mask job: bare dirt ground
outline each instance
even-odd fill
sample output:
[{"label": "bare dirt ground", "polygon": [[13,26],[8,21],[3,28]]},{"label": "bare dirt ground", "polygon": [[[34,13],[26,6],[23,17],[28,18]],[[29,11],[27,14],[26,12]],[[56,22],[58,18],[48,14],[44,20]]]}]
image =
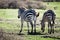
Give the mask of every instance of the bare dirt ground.
[{"label": "bare dirt ground", "polygon": [[1,29],[0,30],[0,40],[24,40],[24,36],[23,35],[19,35],[11,33],[7,33],[3,31],[5,30]]}]

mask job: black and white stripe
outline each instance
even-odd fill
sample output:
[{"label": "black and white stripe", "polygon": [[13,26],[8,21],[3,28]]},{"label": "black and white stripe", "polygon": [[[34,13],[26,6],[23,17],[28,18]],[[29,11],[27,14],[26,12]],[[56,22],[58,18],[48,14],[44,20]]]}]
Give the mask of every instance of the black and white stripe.
[{"label": "black and white stripe", "polygon": [[41,29],[43,33],[45,30],[45,22],[48,22],[48,33],[51,33],[49,34],[54,33],[54,27],[56,15],[54,12],[55,11],[50,10],[46,10],[48,11],[44,12],[43,17],[41,21]]},{"label": "black and white stripe", "polygon": [[28,32],[29,34],[29,23],[30,23],[32,28],[31,32],[33,32],[33,26],[34,28],[34,32],[36,32],[36,14],[35,10],[30,9],[26,10],[23,8],[19,8],[18,13],[18,18],[21,18],[21,28],[20,32],[22,32],[23,24],[24,20],[25,21],[27,22]]}]

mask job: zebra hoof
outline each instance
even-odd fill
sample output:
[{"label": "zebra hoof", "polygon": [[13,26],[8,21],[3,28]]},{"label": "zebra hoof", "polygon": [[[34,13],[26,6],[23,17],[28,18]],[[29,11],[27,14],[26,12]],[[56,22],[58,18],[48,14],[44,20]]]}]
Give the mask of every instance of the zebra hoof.
[{"label": "zebra hoof", "polygon": [[53,32],[52,32],[53,34],[55,33]]},{"label": "zebra hoof", "polygon": [[36,32],[33,33],[36,34]]},{"label": "zebra hoof", "polygon": [[51,32],[47,32],[50,34],[51,34]]},{"label": "zebra hoof", "polygon": [[18,35],[21,35],[21,32],[19,32]]},{"label": "zebra hoof", "polygon": [[21,33],[23,31],[21,30],[19,33]]},{"label": "zebra hoof", "polygon": [[54,33],[54,30],[51,32]]},{"label": "zebra hoof", "polygon": [[31,34],[33,34],[33,31],[31,31]]},{"label": "zebra hoof", "polygon": [[22,31],[21,31],[17,34],[20,35]]},{"label": "zebra hoof", "polygon": [[44,32],[44,30],[41,31]]},{"label": "zebra hoof", "polygon": [[30,32],[27,33],[30,34]]},{"label": "zebra hoof", "polygon": [[36,31],[34,31],[34,34],[36,34]]},{"label": "zebra hoof", "polygon": [[20,33],[17,34],[20,35]]}]

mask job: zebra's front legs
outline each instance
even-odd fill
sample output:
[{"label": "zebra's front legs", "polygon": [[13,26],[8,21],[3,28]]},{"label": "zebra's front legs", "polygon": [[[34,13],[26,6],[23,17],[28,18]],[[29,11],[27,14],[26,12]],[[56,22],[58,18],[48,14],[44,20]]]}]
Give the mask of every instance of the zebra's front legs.
[{"label": "zebra's front legs", "polygon": [[54,27],[55,21],[53,20],[52,28],[53,26],[52,30],[52,33],[54,33]]}]

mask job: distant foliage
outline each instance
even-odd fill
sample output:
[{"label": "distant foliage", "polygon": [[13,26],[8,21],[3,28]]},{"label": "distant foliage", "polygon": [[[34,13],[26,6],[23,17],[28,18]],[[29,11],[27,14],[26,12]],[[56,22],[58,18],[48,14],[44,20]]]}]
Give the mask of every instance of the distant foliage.
[{"label": "distant foliage", "polygon": [[46,9],[46,5],[44,5],[44,3],[38,0],[39,1],[32,1],[20,0],[0,0],[0,8],[15,8],[13,9],[21,7],[30,8],[34,8],[37,9],[35,8],[40,9]]},{"label": "distant foliage", "polygon": [[46,4],[45,6],[43,2],[30,2],[32,3],[27,3],[29,9],[30,8],[41,9],[46,9]]},{"label": "distant foliage", "polygon": [[10,2],[8,5],[8,8],[18,8],[18,6],[17,1],[12,1],[14,2]]}]

